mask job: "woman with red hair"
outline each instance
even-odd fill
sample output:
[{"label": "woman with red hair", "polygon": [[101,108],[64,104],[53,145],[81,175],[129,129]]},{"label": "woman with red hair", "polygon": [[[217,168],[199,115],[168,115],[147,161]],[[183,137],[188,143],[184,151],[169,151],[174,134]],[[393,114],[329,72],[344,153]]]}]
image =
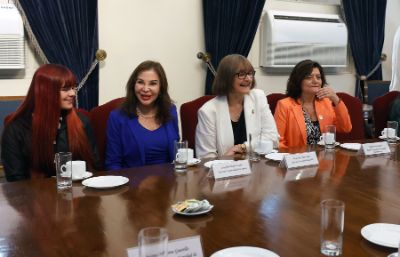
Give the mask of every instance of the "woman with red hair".
[{"label": "woman with red hair", "polygon": [[58,152],[71,152],[74,160],[85,160],[90,171],[96,169],[98,161],[98,157],[93,134],[88,118],[76,112],[73,106],[76,94],[76,79],[73,73],[64,66],[53,64],[47,64],[40,67],[34,74],[27,96],[18,109],[7,122],[2,137],[2,152],[1,156],[5,171],[7,181],[14,181],[32,178],[49,177],[55,175],[54,155]]}]

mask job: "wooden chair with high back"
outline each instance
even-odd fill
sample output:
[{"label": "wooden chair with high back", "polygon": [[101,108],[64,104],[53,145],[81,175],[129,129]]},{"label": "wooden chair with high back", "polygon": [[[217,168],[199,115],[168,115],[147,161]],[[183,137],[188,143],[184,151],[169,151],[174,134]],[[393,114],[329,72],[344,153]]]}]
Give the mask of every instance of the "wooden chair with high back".
[{"label": "wooden chair with high back", "polygon": [[275,109],[278,101],[286,97],[286,95],[282,93],[272,93],[268,95],[267,94],[267,99],[272,115],[274,115]]},{"label": "wooden chair with high back", "polygon": [[346,93],[338,92],[337,94],[342,101],[343,101],[346,106],[348,110],[352,125],[352,130],[348,133],[337,133],[337,141],[341,142],[345,142],[347,141],[364,139],[365,137],[364,121],[363,114],[363,108],[362,110],[363,105],[361,101],[357,98],[350,95]]},{"label": "wooden chair with high back", "polygon": [[121,105],[125,98],[124,97],[118,98],[110,101],[102,105],[96,107],[91,110],[89,115],[91,124],[95,135],[98,152],[101,165],[102,165],[101,169],[104,169],[105,160],[106,144],[106,135],[107,123],[110,112],[117,108]]},{"label": "wooden chair with high back", "polygon": [[376,98],[374,102],[372,103],[373,109],[374,131],[374,133],[375,137],[379,137],[381,135],[381,131],[385,128],[389,117],[389,114],[392,102],[400,95],[400,91],[392,91],[382,96]]},{"label": "wooden chair with high back", "polygon": [[182,104],[180,108],[180,113],[182,133],[182,138],[188,141],[189,148],[195,149],[195,134],[196,128],[198,121],[197,111],[202,107],[204,103],[215,97],[214,95],[207,95],[198,98],[192,101]]}]

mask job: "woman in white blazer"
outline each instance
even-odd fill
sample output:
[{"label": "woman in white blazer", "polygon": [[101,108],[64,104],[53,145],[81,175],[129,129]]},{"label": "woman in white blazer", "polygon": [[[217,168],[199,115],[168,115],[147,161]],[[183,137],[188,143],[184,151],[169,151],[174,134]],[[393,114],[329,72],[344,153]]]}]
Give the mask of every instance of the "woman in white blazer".
[{"label": "woman in white blazer", "polygon": [[243,56],[235,54],[226,56],[222,59],[218,67],[217,74],[213,83],[213,91],[217,96],[206,103],[198,110],[198,124],[196,130],[196,155],[200,158],[226,156],[245,153],[248,147],[248,143],[249,134],[271,140],[277,147],[279,138],[275,122],[268,105],[265,93],[261,90],[255,88],[254,69],[250,62]]}]

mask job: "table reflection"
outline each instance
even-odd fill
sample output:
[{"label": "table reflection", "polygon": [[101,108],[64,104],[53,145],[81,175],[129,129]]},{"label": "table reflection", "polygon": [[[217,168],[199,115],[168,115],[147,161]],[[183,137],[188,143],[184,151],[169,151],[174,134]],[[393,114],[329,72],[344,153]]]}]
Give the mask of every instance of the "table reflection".
[{"label": "table reflection", "polygon": [[[166,227],[172,240],[200,234],[205,257],[223,248],[242,245],[256,246],[272,250],[282,257],[303,256],[319,256],[320,203],[323,199],[336,198],[346,203],[343,256],[387,256],[392,250],[368,242],[361,237],[360,231],[363,226],[376,222],[398,223],[400,204],[398,199],[400,179],[398,145],[391,146],[392,154],[379,156],[362,156],[355,152],[337,148],[332,151],[325,151],[323,147],[305,147],[301,149],[289,149],[288,152],[315,151],[320,165],[287,171],[277,163],[263,159],[251,165],[252,173],[247,176],[216,180],[207,176],[209,169],[201,165],[189,168],[186,173],[176,174],[171,164],[157,165],[98,174],[103,175],[121,175],[129,178],[129,183],[121,187],[104,190],[97,190],[83,187],[80,183],[75,183],[71,191],[57,192],[54,178],[2,184],[0,192],[0,213],[4,214],[0,220],[0,254],[7,256],[106,256],[126,257],[128,248],[137,247],[137,234],[140,229],[151,226]],[[206,199],[215,206],[209,214],[187,217],[174,214],[170,208],[172,204],[189,198]]]}]

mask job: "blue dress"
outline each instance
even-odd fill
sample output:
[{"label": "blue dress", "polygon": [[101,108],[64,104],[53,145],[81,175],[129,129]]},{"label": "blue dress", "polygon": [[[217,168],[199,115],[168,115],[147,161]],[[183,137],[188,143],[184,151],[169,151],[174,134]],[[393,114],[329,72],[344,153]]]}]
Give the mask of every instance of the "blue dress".
[{"label": "blue dress", "polygon": [[136,120],[139,124],[139,129],[140,127],[139,133],[144,136],[138,138],[140,144],[144,144],[145,158],[145,164],[147,165],[165,163],[169,162],[169,156],[168,145],[167,134],[164,127],[161,127],[153,131],[149,130],[145,128],[139,123],[137,119]]},{"label": "blue dress", "polygon": [[[138,121],[137,117],[131,118],[127,116],[124,112],[119,109],[112,111],[108,120],[107,129],[107,135],[106,156],[105,165],[107,170],[113,170],[141,166],[158,163],[171,163],[174,159],[174,141],[179,139],[178,121],[176,107],[172,104],[170,111],[172,118],[156,130],[150,131],[142,127]],[[154,141],[158,139],[157,145],[150,144],[150,141]]]}]

